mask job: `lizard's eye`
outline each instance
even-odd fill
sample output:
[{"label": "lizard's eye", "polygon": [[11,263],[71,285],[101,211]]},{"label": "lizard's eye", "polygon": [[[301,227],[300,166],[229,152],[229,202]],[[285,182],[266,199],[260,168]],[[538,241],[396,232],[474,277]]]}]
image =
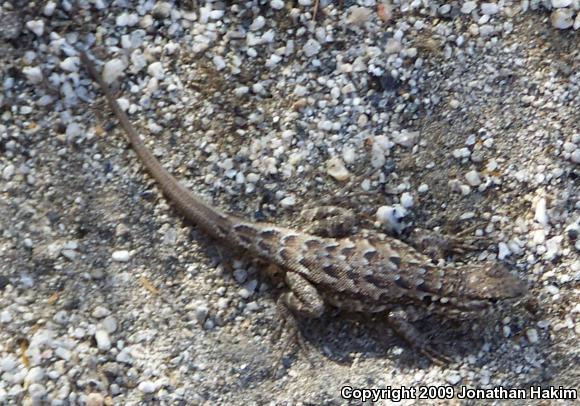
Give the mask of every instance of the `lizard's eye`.
[{"label": "lizard's eye", "polygon": [[432,303],[432,299],[431,296],[427,295],[425,295],[424,297],[423,295],[422,302],[426,305],[430,305]]}]

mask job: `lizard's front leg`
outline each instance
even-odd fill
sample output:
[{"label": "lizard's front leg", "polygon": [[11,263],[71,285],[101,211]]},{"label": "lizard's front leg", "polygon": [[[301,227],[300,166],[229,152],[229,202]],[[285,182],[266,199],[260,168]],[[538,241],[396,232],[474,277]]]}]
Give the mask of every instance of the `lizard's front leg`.
[{"label": "lizard's front leg", "polygon": [[302,276],[294,272],[286,272],[285,279],[286,284],[290,290],[281,294],[277,302],[277,309],[283,322],[280,326],[277,334],[274,334],[277,340],[280,336],[285,326],[290,330],[289,335],[290,339],[296,339],[302,348],[308,350],[301,336],[296,315],[311,318],[319,318],[324,311],[324,302],[314,286]]},{"label": "lizard's front leg", "polygon": [[406,312],[401,309],[389,311],[387,317],[387,321],[390,327],[405,341],[413,348],[428,358],[437,365],[445,365],[451,363],[451,359],[433,348],[429,342],[415,327],[408,319]]}]

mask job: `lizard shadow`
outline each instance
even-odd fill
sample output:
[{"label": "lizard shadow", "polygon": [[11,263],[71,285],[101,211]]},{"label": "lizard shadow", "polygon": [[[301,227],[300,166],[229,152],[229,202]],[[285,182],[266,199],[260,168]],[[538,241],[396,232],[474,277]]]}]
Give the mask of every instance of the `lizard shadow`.
[{"label": "lizard shadow", "polygon": [[[366,359],[372,358],[389,359],[404,368],[428,367],[432,362],[414,350],[390,329],[382,314],[370,315],[337,311],[316,320],[306,319],[300,321],[300,328],[304,339],[320,353],[324,358],[342,365],[349,365],[353,363],[353,354],[359,354]],[[461,320],[448,319],[437,315],[432,315],[419,322],[421,332],[436,350],[455,360],[471,356],[477,356],[487,344],[492,346],[488,353],[493,353],[493,348],[500,345],[502,340],[509,340],[493,329],[501,324],[500,314],[490,320],[477,319]],[[515,330],[514,335],[519,336],[520,332]]]}]

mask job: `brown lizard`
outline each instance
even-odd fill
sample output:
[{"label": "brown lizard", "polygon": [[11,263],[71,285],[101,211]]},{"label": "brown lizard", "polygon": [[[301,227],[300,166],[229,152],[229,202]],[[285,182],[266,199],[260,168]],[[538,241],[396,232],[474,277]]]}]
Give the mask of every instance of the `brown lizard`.
[{"label": "brown lizard", "polygon": [[438,313],[446,316],[483,311],[490,308],[499,300],[520,298],[527,292],[524,282],[512,275],[499,264],[493,263],[454,265],[435,265],[431,259],[404,242],[381,233],[365,233],[343,238],[324,237],[267,223],[252,222],[230,214],[226,214],[205,202],[186,188],[164,168],[145,145],[92,62],[85,53],[81,53],[81,60],[104,94],[110,107],[126,133],[133,148],[151,175],[165,194],[186,218],[214,238],[246,251],[266,262],[276,265],[284,274],[284,280],[288,290],[279,297],[278,302],[286,317],[297,315],[320,318],[327,304],[350,311],[369,313],[384,312],[391,328],[414,348],[435,362],[446,363],[449,359],[431,347],[428,342],[407,319],[405,309],[419,307],[428,313]]}]

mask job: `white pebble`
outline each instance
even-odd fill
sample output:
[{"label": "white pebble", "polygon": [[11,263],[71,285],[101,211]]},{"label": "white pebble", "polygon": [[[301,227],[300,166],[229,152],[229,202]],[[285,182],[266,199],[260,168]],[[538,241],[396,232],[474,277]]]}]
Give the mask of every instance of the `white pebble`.
[{"label": "white pebble", "polygon": [[128,262],[130,259],[130,255],[129,251],[125,250],[121,250],[113,252],[112,257],[113,260],[119,262]]},{"label": "white pebble", "polygon": [[138,388],[140,391],[146,394],[150,394],[155,392],[157,390],[157,386],[154,382],[146,380],[139,383]]},{"label": "white pebble", "polygon": [[88,394],[86,398],[86,406],[102,406],[104,403],[104,396],[99,393],[94,392],[89,394]]},{"label": "white pebble", "polygon": [[280,206],[284,208],[286,208],[294,206],[296,204],[296,200],[295,196],[287,196],[280,201]]},{"label": "white pebble", "polygon": [[319,42],[313,39],[309,39],[304,45],[303,47],[303,51],[306,57],[311,57],[319,53],[321,46]]},{"label": "white pebble", "polygon": [[111,342],[109,334],[106,330],[102,329],[100,329],[95,332],[95,338],[97,345],[98,348],[103,351],[107,351],[110,350],[111,346]]},{"label": "white pebble", "polygon": [[2,178],[7,181],[9,181],[13,176],[15,172],[15,166],[12,164],[7,164],[9,165],[5,166],[2,172]]},{"label": "white pebble", "polygon": [[29,83],[33,84],[37,84],[42,82],[43,78],[43,74],[41,68],[37,66],[33,66],[35,67],[25,67],[21,70],[26,77]]},{"label": "white pebble", "polygon": [[484,15],[491,15],[495,14],[499,12],[499,8],[497,4],[493,3],[482,3],[481,6],[481,10]]},{"label": "white pebble", "polygon": [[482,182],[479,174],[476,170],[472,170],[465,174],[465,177],[470,186],[475,186],[473,187],[480,185]]},{"label": "white pebble", "polygon": [[558,9],[552,12],[550,19],[552,26],[558,29],[568,29],[574,25],[574,19],[573,21],[574,14],[574,10],[563,8],[565,9]]},{"label": "white pebble", "polygon": [[110,310],[102,306],[98,306],[93,310],[92,314],[91,312],[92,317],[99,319],[103,318],[111,314]]},{"label": "white pebble", "polygon": [[75,139],[79,137],[83,132],[83,129],[78,122],[72,122],[68,124],[68,125],[65,132],[67,138],[70,139]]},{"label": "white pebble", "polygon": [[126,68],[126,64],[119,58],[116,58],[106,62],[103,68],[102,76],[105,83],[110,84],[123,75]]},{"label": "white pebble", "polygon": [[350,8],[350,12],[348,16],[347,21],[350,25],[360,26],[364,25],[370,18],[374,11],[365,7],[354,6]]},{"label": "white pebble", "polygon": [[545,198],[542,198],[537,201],[534,217],[534,218],[538,223],[545,227],[548,225],[549,217],[548,218],[547,207],[547,202]]},{"label": "white pebble", "polygon": [[213,62],[217,70],[219,71],[223,70],[226,66],[226,63],[222,56],[218,55],[215,55],[213,58]]},{"label": "white pebble", "polygon": [[123,13],[116,17],[116,25],[119,27],[132,26],[136,25],[139,21],[139,17],[137,14]]},{"label": "white pebble", "polygon": [[503,242],[500,242],[498,245],[498,259],[501,260],[505,259],[507,256],[511,255],[511,252],[507,244]]},{"label": "white pebble", "polygon": [[44,32],[44,21],[42,20],[31,20],[26,23],[26,27],[31,31],[37,36],[40,37]]},{"label": "white pebble", "polygon": [[465,14],[469,14],[470,13],[477,8],[477,3],[474,1],[466,1],[462,6],[461,8],[461,12]]},{"label": "white pebble", "polygon": [[4,311],[0,312],[0,323],[6,324],[11,322],[13,319],[12,315],[9,310],[2,310]]},{"label": "white pebble", "polygon": [[43,368],[39,367],[32,367],[28,372],[25,379],[25,382],[30,383],[37,383],[43,380],[45,375]]},{"label": "white pebble", "polygon": [[56,10],[56,3],[52,1],[50,1],[45,4],[43,11],[43,13],[44,15],[49,17],[53,15],[55,8]]},{"label": "white pebble", "polygon": [[284,9],[284,1],[280,0],[271,0],[270,3],[271,8],[277,10],[281,10],[283,7]]},{"label": "white pebble", "polygon": [[66,361],[69,361],[71,358],[71,352],[67,349],[63,347],[58,347],[54,352],[55,355],[60,358]]},{"label": "white pebble", "polygon": [[404,192],[401,196],[400,200],[401,204],[404,208],[408,209],[412,207],[414,203],[413,196],[408,192]]},{"label": "white pebble", "polygon": [[101,321],[101,325],[104,330],[111,334],[115,332],[117,329],[117,323],[115,318],[111,316],[107,317]]},{"label": "white pebble", "polygon": [[266,20],[263,16],[260,15],[255,18],[249,28],[249,29],[253,31],[257,31],[261,29],[265,26]]},{"label": "white pebble", "polygon": [[339,181],[344,181],[350,177],[350,173],[344,164],[342,160],[338,157],[333,157],[327,161],[326,167],[327,169],[327,173],[332,177]]},{"label": "white pebble", "polygon": [[67,58],[66,58],[59,64],[60,68],[67,72],[77,72],[79,67],[79,58],[77,57],[69,57]]},{"label": "white pebble", "polygon": [[165,75],[163,66],[161,62],[153,62],[148,66],[147,71],[149,75],[159,80],[163,79]]},{"label": "white pebble", "polygon": [[573,0],[551,0],[552,6],[554,8],[564,8],[569,6],[572,4]]},{"label": "white pebble", "polygon": [[389,230],[393,230],[399,233],[404,227],[404,226],[400,221],[407,213],[406,209],[400,205],[395,205],[393,206],[382,206],[377,209],[376,215],[377,221],[386,226]]},{"label": "white pebble", "polygon": [[534,344],[538,342],[539,338],[537,330],[533,328],[530,328],[526,330],[526,336],[528,340],[531,344]]},{"label": "white pebble", "polygon": [[154,6],[151,12],[153,17],[157,19],[163,19],[169,17],[171,13],[172,7],[171,3],[167,2],[157,2]]},{"label": "white pebble", "polygon": [[[580,148],[577,148],[570,156],[570,158],[573,163],[580,164]],[[577,15],[580,16],[580,13]]]},{"label": "white pebble", "polygon": [[455,385],[460,382],[462,378],[460,374],[456,372],[452,372],[448,375],[447,375],[445,379],[449,384],[454,385]]}]

